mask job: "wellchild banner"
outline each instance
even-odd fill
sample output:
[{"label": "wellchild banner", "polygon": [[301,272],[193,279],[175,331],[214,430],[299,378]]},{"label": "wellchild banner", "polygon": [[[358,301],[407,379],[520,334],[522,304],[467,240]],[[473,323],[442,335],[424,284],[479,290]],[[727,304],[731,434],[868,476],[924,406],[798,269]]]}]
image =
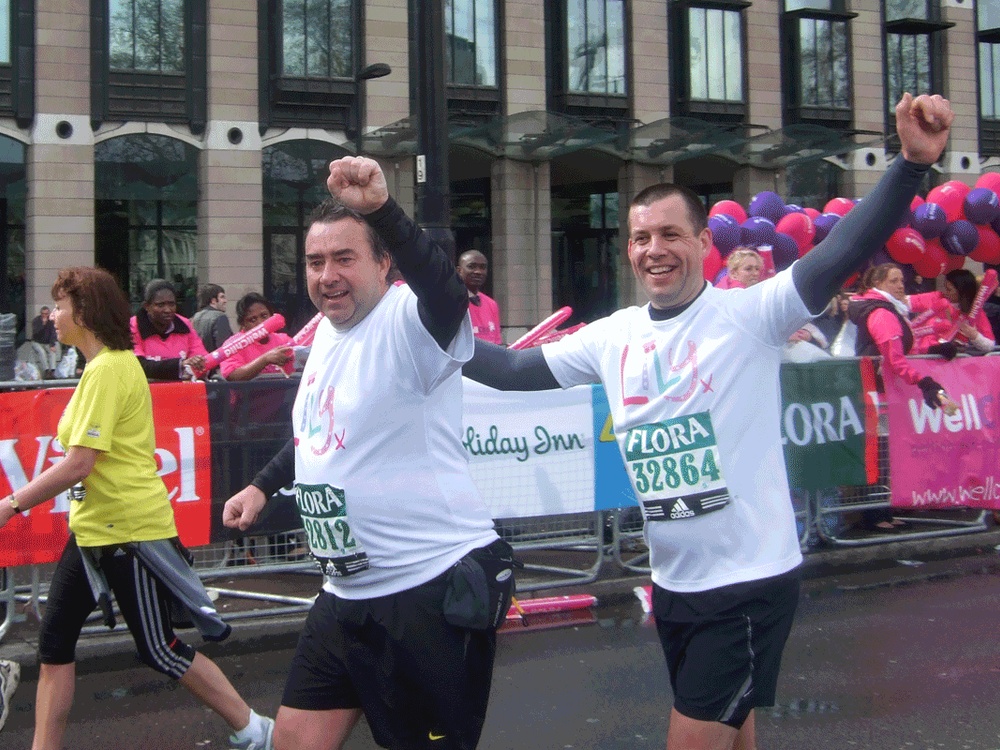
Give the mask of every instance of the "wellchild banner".
[{"label": "wellchild banner", "polygon": [[998,445],[1000,441],[1000,397],[996,384],[996,359],[989,357],[958,358],[951,362],[920,360],[919,370],[939,383],[960,409],[950,417],[940,409],[932,409],[924,403],[920,389],[903,381],[891,372],[884,372],[889,415],[891,482],[891,504],[896,507],[919,508],[947,508],[966,507],[1000,509],[1000,467],[998,463]]},{"label": "wellchild banner", "polygon": [[[157,472],[164,482],[173,507],[179,534],[185,545],[196,546],[208,543],[211,519],[210,494],[211,446],[204,384],[156,384],[151,387],[155,428]],[[25,485],[51,464],[62,459],[64,450],[55,438],[58,422],[73,392],[70,387],[0,394],[0,498]],[[57,561],[68,538],[68,515],[70,501],[66,492],[12,520],[0,532],[0,568]]]}]

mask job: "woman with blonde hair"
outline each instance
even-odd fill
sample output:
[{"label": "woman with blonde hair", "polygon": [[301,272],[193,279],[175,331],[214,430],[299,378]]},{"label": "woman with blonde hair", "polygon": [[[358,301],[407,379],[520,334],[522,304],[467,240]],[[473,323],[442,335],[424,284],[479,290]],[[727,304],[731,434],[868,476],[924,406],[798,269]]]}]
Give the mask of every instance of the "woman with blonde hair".
[{"label": "woman with blonde hair", "polygon": [[764,262],[762,256],[752,247],[738,246],[729,253],[726,259],[727,276],[719,286],[723,288],[746,288],[754,285],[761,280],[764,270]]}]

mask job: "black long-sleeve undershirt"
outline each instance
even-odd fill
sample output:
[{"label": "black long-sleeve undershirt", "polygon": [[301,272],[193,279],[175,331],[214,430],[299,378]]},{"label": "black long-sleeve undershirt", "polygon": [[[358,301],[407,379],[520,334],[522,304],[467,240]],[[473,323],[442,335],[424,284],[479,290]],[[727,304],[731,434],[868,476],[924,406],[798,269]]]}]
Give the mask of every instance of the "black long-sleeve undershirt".
[{"label": "black long-sleeve undershirt", "polygon": [[[861,263],[881,248],[898,226],[929,166],[905,161],[902,157],[897,157],[872,191],[837,223],[825,239],[792,266],[792,278],[798,292],[809,311],[818,315]],[[528,391],[553,389],[559,386],[539,347],[522,350],[512,350],[477,340],[474,358],[463,367],[463,374],[473,380],[500,390]],[[676,316],[691,304],[661,310],[650,307],[650,314],[655,320]]]},{"label": "black long-sleeve undershirt", "polygon": [[447,349],[459,330],[468,312],[468,291],[458,275],[453,260],[418,226],[411,220],[393,199],[389,199],[382,207],[365,217],[367,221],[387,244],[404,278],[418,299],[418,312],[422,323],[442,349]]},{"label": "black long-sleeve undershirt", "polygon": [[[446,350],[457,334],[467,314],[468,306],[468,293],[465,285],[458,276],[453,262],[440,246],[436,243],[413,222],[393,199],[389,198],[386,204],[364,218],[386,243],[407,283],[418,299],[418,312],[421,322],[442,349]],[[294,440],[289,440],[272,460],[254,477],[251,484],[259,488],[268,497],[294,480]]]}]

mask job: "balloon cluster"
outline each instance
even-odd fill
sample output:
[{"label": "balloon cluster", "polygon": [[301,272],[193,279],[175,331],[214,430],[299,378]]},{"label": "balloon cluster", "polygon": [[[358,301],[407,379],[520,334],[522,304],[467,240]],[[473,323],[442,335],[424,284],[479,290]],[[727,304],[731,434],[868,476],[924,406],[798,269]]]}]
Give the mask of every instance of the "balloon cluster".
[{"label": "balloon cluster", "polygon": [[[923,278],[932,278],[963,266],[966,257],[990,265],[1000,265],[1000,173],[985,173],[970,187],[956,180],[949,181],[930,190],[926,198],[914,197],[908,213],[874,260],[880,262],[892,261],[911,268]],[[719,201],[710,208],[708,225],[713,234],[713,245],[704,263],[704,277],[715,281],[724,267],[726,257],[736,246],[770,247],[775,269],[782,270],[822,241],[836,223],[854,207],[856,200],[838,197],[827,202],[822,210],[788,205],[775,192],[765,191],[753,196],[746,210],[737,202],[730,200]]]}]

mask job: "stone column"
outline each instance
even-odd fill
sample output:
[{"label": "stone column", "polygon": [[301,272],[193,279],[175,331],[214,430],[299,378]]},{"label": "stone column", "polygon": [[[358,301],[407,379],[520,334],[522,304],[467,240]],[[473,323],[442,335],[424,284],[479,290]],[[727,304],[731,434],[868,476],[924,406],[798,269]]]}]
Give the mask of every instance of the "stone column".
[{"label": "stone column", "polygon": [[[208,123],[205,135],[205,146],[199,156],[198,265],[199,284],[215,283],[225,287],[228,298],[235,300],[248,291],[263,291],[263,252],[261,141],[258,128],[257,5],[235,0],[219,0],[208,5]],[[233,321],[235,304],[227,311]]]},{"label": "stone column", "polygon": [[90,21],[89,0],[68,0],[55,9],[46,10],[39,6],[36,12],[36,114],[26,158],[27,184],[25,259],[27,321],[32,319],[42,304],[51,305],[50,289],[59,268],[74,265],[92,266],[94,261],[94,142],[90,122]]},{"label": "stone column", "polygon": [[[493,164],[491,178],[492,224],[493,245],[492,270],[495,292],[500,309],[505,341],[512,341],[552,312],[552,262],[550,172],[548,163],[535,164],[500,158]],[[506,0],[504,8],[505,30],[502,46],[506,61],[504,87],[507,117],[522,112],[544,110],[546,106],[545,29],[543,5],[533,0]]]}]

